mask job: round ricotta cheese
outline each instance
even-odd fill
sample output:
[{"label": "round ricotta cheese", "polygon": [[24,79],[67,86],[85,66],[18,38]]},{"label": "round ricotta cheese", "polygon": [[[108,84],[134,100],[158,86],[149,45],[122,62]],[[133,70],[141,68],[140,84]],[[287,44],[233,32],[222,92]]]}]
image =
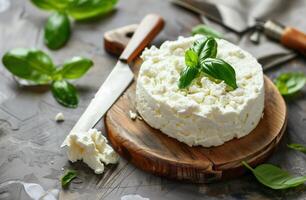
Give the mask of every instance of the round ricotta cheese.
[{"label": "round ricotta cheese", "polygon": [[160,130],[167,135],[187,144],[190,146],[200,145],[206,147],[222,145],[225,142],[235,138],[240,138],[250,133],[257,125],[262,116],[264,105],[264,84],[262,68],[255,58],[247,52],[241,49],[237,46],[223,39],[216,39],[218,44],[217,57],[222,59],[229,63],[235,69],[238,88],[232,91],[228,91],[228,87],[223,81],[220,83],[215,83],[205,76],[201,76],[194,80],[192,84],[186,89],[182,90],[178,88],[178,83],[181,71],[186,67],[184,57],[185,52],[196,41],[204,36],[197,35],[189,38],[180,37],[175,41],[167,41],[163,43],[159,49],[153,46],[149,49],[144,50],[141,57],[143,60],[139,73],[136,89],[136,106],[139,113],[146,122],[152,127]]}]

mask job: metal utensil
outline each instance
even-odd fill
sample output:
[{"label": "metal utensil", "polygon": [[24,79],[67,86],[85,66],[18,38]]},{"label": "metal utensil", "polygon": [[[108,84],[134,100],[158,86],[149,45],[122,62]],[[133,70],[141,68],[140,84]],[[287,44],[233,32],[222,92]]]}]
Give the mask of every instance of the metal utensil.
[{"label": "metal utensil", "polygon": [[278,23],[271,20],[267,20],[255,19],[251,17],[246,13],[242,11],[238,11],[223,5],[215,4],[204,1],[198,0],[173,0],[173,3],[188,9],[192,11],[205,16],[215,22],[236,33],[240,35],[250,30],[257,30],[264,33],[266,36],[279,42],[288,48],[293,49],[306,56],[306,34],[294,28],[290,27],[286,27]]},{"label": "metal utensil", "polygon": [[[119,58],[119,60],[110,74],[105,81],[101,86],[92,100],[85,111],[75,125],[71,131],[72,132],[82,132],[87,131],[96,125],[96,124],[103,116],[111,106],[124,91],[134,78],[134,75],[128,65],[149,43],[160,32],[164,25],[164,20],[160,16],[153,14],[149,14],[142,20],[130,41],[125,49]],[[62,146],[67,145],[67,136]]]}]

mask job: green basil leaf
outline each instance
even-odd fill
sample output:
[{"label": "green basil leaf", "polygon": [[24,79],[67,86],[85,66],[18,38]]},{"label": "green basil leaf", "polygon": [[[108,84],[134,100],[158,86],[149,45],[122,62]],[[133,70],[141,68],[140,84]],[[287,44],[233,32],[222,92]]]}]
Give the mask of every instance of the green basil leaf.
[{"label": "green basil leaf", "polygon": [[63,188],[68,186],[71,181],[75,178],[77,177],[77,172],[74,170],[68,170],[65,174],[65,175],[61,177],[61,184]]},{"label": "green basil leaf", "polygon": [[49,17],[47,22],[44,28],[44,41],[47,46],[51,49],[58,49],[65,45],[68,40],[70,37],[71,32],[70,27],[70,22],[68,17],[65,13],[55,12],[54,14]]},{"label": "green basil leaf", "polygon": [[269,164],[263,164],[258,166],[254,169],[245,162],[243,160],[242,164],[250,170],[252,171],[258,181],[264,185],[273,189],[285,189],[299,186],[306,182],[306,176],[294,177],[287,172],[273,165]]},{"label": "green basil leaf", "polygon": [[200,56],[200,52],[201,53],[204,46],[206,42],[207,38],[203,38],[203,39],[198,40],[194,42],[191,48],[194,52],[196,52],[198,56]]},{"label": "green basil leaf", "polygon": [[72,17],[77,20],[84,20],[100,16],[104,14],[105,14],[113,9],[118,0],[72,0],[67,10],[68,14]]},{"label": "green basil leaf", "polygon": [[78,103],[78,97],[76,89],[73,85],[64,80],[60,80],[62,81],[54,81],[51,86],[51,90],[54,97],[57,101],[59,103],[66,107],[75,108],[77,107]]},{"label": "green basil leaf", "polygon": [[288,144],[287,146],[292,149],[299,151],[306,154],[306,146],[299,144]]},{"label": "green basil leaf", "polygon": [[195,26],[192,30],[192,35],[200,34],[203,35],[216,38],[222,38],[222,34],[210,27],[205,25],[197,25],[199,26]]},{"label": "green basil leaf", "polygon": [[39,8],[45,10],[64,10],[65,8],[68,4],[69,0],[31,0],[31,2]]},{"label": "green basil leaf", "polygon": [[198,63],[198,56],[196,52],[192,50],[187,50],[185,53],[185,62],[188,68],[189,67],[197,67]]},{"label": "green basil leaf", "polygon": [[231,65],[220,59],[212,58],[208,58],[204,60],[201,60],[200,62],[201,66],[201,70],[206,74],[210,76],[215,79],[219,80],[223,80],[227,85],[234,89],[238,88],[237,87],[236,80],[236,76],[235,71]]},{"label": "green basil leaf", "polygon": [[39,72],[43,74],[47,74],[50,75],[54,72],[56,68],[55,68],[53,63],[51,59],[47,54],[42,51],[38,50],[31,51],[30,50],[27,56],[27,59],[30,65]]},{"label": "green basil leaf", "polygon": [[180,76],[178,87],[181,89],[188,87],[192,82],[199,74],[199,69],[194,67],[186,67],[182,72]]},{"label": "green basil leaf", "polygon": [[288,72],[290,73],[286,73],[282,74],[276,78],[274,82],[280,92],[283,96],[288,96],[293,95],[300,91],[304,86],[306,83],[306,77],[304,73],[296,72]]},{"label": "green basil leaf", "polygon": [[218,48],[216,40],[213,38],[208,38],[205,42],[205,43],[201,51],[199,57],[201,62],[201,60],[203,60],[207,58],[216,58],[217,52],[217,46]]},{"label": "green basil leaf", "polygon": [[3,64],[13,75],[26,80],[32,81],[38,84],[45,84],[51,81],[51,77],[45,72],[51,72],[54,68],[51,59],[46,54],[41,51],[33,49],[28,49],[18,48],[10,51],[5,54],[2,59]]},{"label": "green basil leaf", "polygon": [[65,62],[61,68],[60,68],[56,74],[60,76],[65,79],[75,79],[79,78],[85,74],[93,65],[93,63],[90,59],[79,57],[75,57],[70,60]]}]

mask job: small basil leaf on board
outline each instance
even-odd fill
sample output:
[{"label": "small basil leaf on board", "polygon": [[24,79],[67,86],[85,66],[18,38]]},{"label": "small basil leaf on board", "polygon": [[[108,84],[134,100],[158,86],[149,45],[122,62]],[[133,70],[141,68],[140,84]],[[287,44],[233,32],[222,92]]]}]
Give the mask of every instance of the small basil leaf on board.
[{"label": "small basil leaf on board", "polygon": [[212,28],[208,26],[204,25],[200,24],[202,25],[195,26],[192,30],[192,35],[200,34],[203,35],[216,38],[222,38],[222,34]]},{"label": "small basil leaf on board", "polygon": [[61,67],[57,73],[58,74],[63,78],[66,79],[75,79],[79,78],[85,74],[93,65],[93,64],[92,60],[85,58],[79,57],[75,57],[70,60],[65,62],[62,67]]},{"label": "small basil leaf on board", "polygon": [[237,87],[236,80],[236,76],[235,71],[231,65],[224,61],[220,59],[212,58],[208,58],[204,60],[202,60],[200,61],[201,67],[201,71],[215,79],[222,80],[229,86],[233,89],[236,89]]},{"label": "small basil leaf on board", "polygon": [[281,169],[280,168],[270,164],[263,164],[258,166],[254,169],[249,165],[245,162],[243,160],[242,164],[247,168],[252,171],[252,172],[258,181],[264,185],[270,188],[275,189],[285,189],[299,186],[306,182],[306,176],[294,177],[288,173],[288,172]]},{"label": "small basil leaf on board", "polygon": [[40,50],[32,50],[28,52],[27,59],[29,63],[34,69],[43,74],[47,74],[50,75],[54,72],[56,68],[55,68],[53,63],[51,59],[47,54]]},{"label": "small basil leaf on board", "polygon": [[300,144],[296,144],[292,143],[294,144],[288,144],[287,146],[292,149],[299,151],[306,154],[306,146]]},{"label": "small basil leaf on board", "polygon": [[112,10],[118,1],[119,0],[73,0],[69,5],[67,8],[67,11],[70,16],[77,20],[84,20],[97,17],[107,13],[108,12]]},{"label": "small basil leaf on board", "polygon": [[198,63],[198,56],[196,52],[192,50],[187,50],[185,53],[185,63],[187,66],[188,67],[197,67]]},{"label": "small basil leaf on board", "polygon": [[59,80],[61,81],[54,81],[51,86],[51,90],[54,97],[57,101],[59,103],[66,107],[72,108],[76,108],[78,104],[78,96],[76,88],[71,84],[68,82],[64,80]]},{"label": "small basil leaf on board", "polygon": [[69,1],[67,0],[31,0],[31,2],[39,8],[45,10],[62,10],[67,6]]},{"label": "small basil leaf on board", "polygon": [[74,170],[68,170],[61,178],[61,184],[63,188],[67,187],[72,180],[77,177],[77,172]]},{"label": "small basil leaf on board", "polygon": [[296,94],[299,91],[305,86],[306,82],[306,78],[305,74],[298,72],[291,72],[287,73],[284,73],[278,76],[274,81],[274,82],[278,89],[280,93],[284,96],[288,96]]},{"label": "small basil leaf on board", "polygon": [[68,16],[64,13],[58,12],[54,12],[48,19],[46,25],[45,23],[44,32],[44,41],[47,46],[51,49],[55,50],[60,48],[65,45],[68,40],[70,37],[71,32],[70,27],[70,22]]},{"label": "small basil leaf on board", "polygon": [[215,58],[217,54],[217,46],[218,48],[216,40],[213,38],[208,38],[205,42],[205,43],[201,51],[199,56],[200,60],[203,60],[207,58]]},{"label": "small basil leaf on board", "polygon": [[[6,68],[9,71],[15,76],[19,78],[25,79],[34,82],[38,84],[43,84],[48,83],[51,79],[51,77],[45,74],[41,73],[41,70],[37,70],[39,69],[37,68],[42,69],[41,67],[42,66],[47,66],[51,68],[52,62],[50,63],[49,57],[45,55],[43,57],[40,51],[31,49],[18,48],[10,51],[5,54],[2,59],[3,64]],[[42,56],[33,56],[37,54],[41,55]],[[34,62],[29,62],[29,60],[31,60]],[[29,54],[30,56],[31,54],[30,59],[29,58]],[[40,64],[41,66],[36,66]]]},{"label": "small basil leaf on board", "polygon": [[182,72],[180,76],[179,82],[178,86],[180,90],[181,89],[188,87],[192,82],[199,74],[199,69],[194,67],[186,67]]}]

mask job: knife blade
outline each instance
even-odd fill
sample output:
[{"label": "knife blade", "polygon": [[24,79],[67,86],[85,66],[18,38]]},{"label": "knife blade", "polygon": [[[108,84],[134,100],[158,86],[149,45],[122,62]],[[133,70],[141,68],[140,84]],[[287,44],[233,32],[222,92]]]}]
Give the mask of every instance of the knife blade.
[{"label": "knife blade", "polygon": [[[72,129],[69,133],[76,132],[82,132],[87,131],[91,128],[95,126],[97,122],[98,122],[117,99],[124,91],[131,82],[132,82],[134,75],[130,68],[128,64],[139,54],[156,35],[160,32],[164,25],[164,20],[159,16],[155,14],[149,14],[143,19],[136,30],[127,46],[121,55],[117,63],[114,68],[105,81],[100,87],[95,96],[91,101],[89,105]],[[67,145],[68,134],[61,147],[63,147]]]}]

